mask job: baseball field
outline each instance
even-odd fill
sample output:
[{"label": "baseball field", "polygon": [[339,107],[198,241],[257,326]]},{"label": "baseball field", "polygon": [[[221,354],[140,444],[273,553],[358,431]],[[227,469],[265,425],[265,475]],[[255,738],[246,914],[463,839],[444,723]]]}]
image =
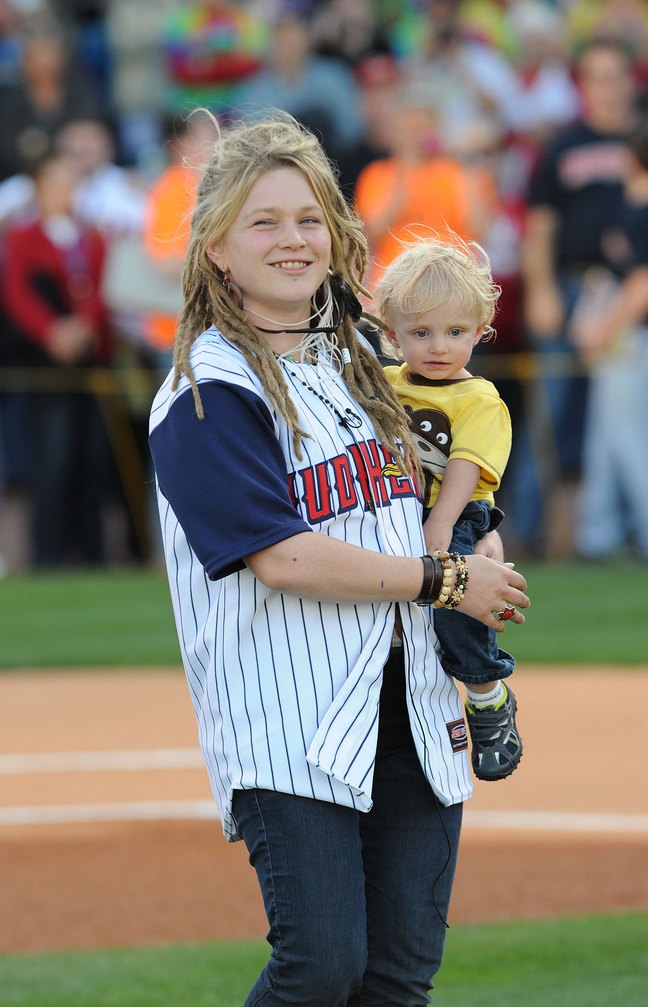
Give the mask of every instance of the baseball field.
[{"label": "baseball field", "polygon": [[[195,722],[179,661],[165,580],[156,573],[137,572],[53,577],[10,577],[0,583],[0,842],[0,1006],[33,1007],[237,1007],[266,955],[264,914],[243,845],[223,842],[197,748]],[[526,626],[507,628],[506,643],[519,660],[514,682],[526,752],[519,770],[506,782],[479,785],[467,808],[445,958],[433,1002],[451,1007],[560,1005],[646,1007],[648,985],[648,796],[643,715],[648,706],[648,568],[624,563],[616,567],[538,565],[526,570],[532,602]]]}]

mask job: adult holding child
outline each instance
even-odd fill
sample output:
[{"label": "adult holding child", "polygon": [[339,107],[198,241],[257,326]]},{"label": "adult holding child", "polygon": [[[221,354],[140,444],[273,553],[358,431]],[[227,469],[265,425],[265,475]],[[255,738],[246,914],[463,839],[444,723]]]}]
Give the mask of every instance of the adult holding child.
[{"label": "adult holding child", "polygon": [[184,304],[174,349],[174,367],[153,403],[150,438],[174,612],[205,759],[227,839],[244,839],[261,888],[270,926],[271,955],[245,1004],[422,1005],[440,964],[464,800],[471,792],[459,694],[437,660],[431,607],[443,592],[453,591],[461,610],[500,630],[497,611],[528,606],[523,576],[481,554],[460,562],[424,557],[421,505],[410,461],[415,455],[407,420],[372,351],[353,328],[368,254],[360,223],[346,203],[319,142],[289,117],[234,126],[221,134],[198,191],[184,276]]}]

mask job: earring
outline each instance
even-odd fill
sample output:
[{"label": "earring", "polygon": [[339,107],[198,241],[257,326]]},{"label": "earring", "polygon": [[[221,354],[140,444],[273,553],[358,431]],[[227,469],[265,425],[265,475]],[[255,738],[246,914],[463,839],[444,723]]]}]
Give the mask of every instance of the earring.
[{"label": "earring", "polygon": [[243,297],[239,288],[232,279],[228,271],[221,273],[219,272],[219,279],[227,293],[233,297],[235,303],[239,310],[243,310]]}]

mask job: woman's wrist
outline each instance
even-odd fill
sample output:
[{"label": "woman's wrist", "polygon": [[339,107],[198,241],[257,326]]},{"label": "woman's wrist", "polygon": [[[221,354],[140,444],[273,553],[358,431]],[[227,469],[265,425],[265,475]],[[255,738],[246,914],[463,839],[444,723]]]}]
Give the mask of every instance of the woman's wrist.
[{"label": "woman's wrist", "polygon": [[454,609],[460,605],[465,595],[469,577],[468,565],[465,557],[457,553],[450,554],[444,551],[435,551],[432,555],[427,554],[421,557],[423,568],[423,580],[419,594],[414,600],[418,605],[423,606],[431,605],[436,608]]},{"label": "woman's wrist", "polygon": [[[414,600],[416,604],[423,606],[445,604],[449,598],[454,587],[455,577],[454,566],[447,553],[436,552],[421,557],[423,568],[423,578],[420,591]],[[448,557],[447,561],[444,557]]]}]

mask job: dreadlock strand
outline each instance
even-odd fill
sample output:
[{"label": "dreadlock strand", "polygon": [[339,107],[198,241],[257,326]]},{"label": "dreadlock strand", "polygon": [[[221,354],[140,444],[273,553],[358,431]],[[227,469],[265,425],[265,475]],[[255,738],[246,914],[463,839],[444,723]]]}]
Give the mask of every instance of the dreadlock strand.
[{"label": "dreadlock strand", "polygon": [[282,416],[291,430],[294,450],[299,460],[303,458],[302,439],[309,436],[300,426],[297,410],[289,393],[283,372],[269,343],[259,331],[249,323],[243,312],[236,306],[228,305],[226,314],[215,318],[224,335],[241,351],[250,366],[256,374],[269,398],[277,410]]},{"label": "dreadlock strand", "polygon": [[345,321],[339,333],[340,341],[349,351],[350,361],[344,367],[344,377],[348,387],[359,403],[372,418],[379,436],[385,445],[395,457],[405,472],[420,474],[416,462],[417,457],[407,418],[392,388],[386,380],[381,366],[374,354],[364,348],[357,339],[349,319]]}]

